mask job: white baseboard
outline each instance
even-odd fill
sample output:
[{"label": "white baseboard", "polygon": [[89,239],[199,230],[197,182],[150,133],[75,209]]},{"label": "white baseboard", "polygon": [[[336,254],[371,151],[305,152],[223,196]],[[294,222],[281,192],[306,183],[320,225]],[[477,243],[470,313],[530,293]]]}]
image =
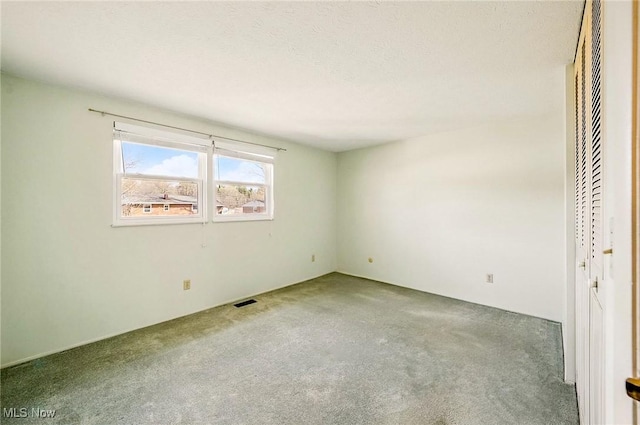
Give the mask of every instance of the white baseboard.
[{"label": "white baseboard", "polygon": [[40,353],[0,365],[0,369],[11,367],[37,359],[96,342],[155,325],[202,312],[214,308],[238,302],[238,301],[264,294],[284,288],[295,285],[324,276],[334,272],[328,272],[317,276],[308,278],[301,281],[280,286],[262,292],[254,293],[217,304],[186,314],[179,315],[157,322],[150,323],[145,325],[120,331],[84,341],[57,349],[52,350]]}]

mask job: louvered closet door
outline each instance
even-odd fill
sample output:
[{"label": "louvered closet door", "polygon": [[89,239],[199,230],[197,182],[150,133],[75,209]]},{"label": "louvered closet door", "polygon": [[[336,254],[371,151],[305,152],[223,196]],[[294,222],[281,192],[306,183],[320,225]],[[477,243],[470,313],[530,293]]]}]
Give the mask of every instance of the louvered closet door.
[{"label": "louvered closet door", "polygon": [[588,251],[590,232],[588,232],[587,217],[590,198],[586,195],[589,185],[587,137],[586,108],[586,72],[585,68],[586,54],[586,33],[582,31],[576,57],[574,78],[575,84],[575,111],[576,115],[575,152],[575,187],[575,220],[576,280],[575,285],[576,293],[576,386],[580,417],[583,424],[589,424],[589,315],[588,290]]},{"label": "louvered closet door", "polygon": [[604,174],[604,149],[602,135],[602,77],[601,73],[602,47],[602,0],[592,0],[591,5],[590,62],[591,66],[590,79],[591,96],[590,137],[590,186],[589,190],[590,200],[590,211],[589,288],[589,312],[590,316],[589,337],[589,357],[590,361],[589,380],[590,396],[589,405],[590,411],[589,416],[592,424],[604,424],[604,391],[603,387],[604,369],[604,314],[600,297],[601,286],[604,285],[603,222],[604,213],[603,196],[605,187]]},{"label": "louvered closet door", "polygon": [[602,424],[604,419],[603,405],[604,333],[602,305],[599,292],[603,283],[603,254],[604,146],[602,136],[601,80],[602,12],[601,0],[587,2],[576,56],[574,77],[575,99],[575,122],[576,126],[575,143],[575,194],[576,302],[576,382],[581,424]]}]

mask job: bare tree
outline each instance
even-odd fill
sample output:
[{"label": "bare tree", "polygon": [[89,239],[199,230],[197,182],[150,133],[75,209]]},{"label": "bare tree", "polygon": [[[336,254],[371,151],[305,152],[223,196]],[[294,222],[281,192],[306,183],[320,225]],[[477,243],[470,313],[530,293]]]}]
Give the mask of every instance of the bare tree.
[{"label": "bare tree", "polygon": [[249,174],[260,177],[260,182],[264,182],[265,180],[265,173],[264,164],[252,162],[250,162],[251,166],[250,171],[249,169]]},{"label": "bare tree", "polygon": [[[137,182],[133,179],[123,178],[122,181],[122,187],[121,189],[123,197],[135,192]],[[133,159],[123,164],[125,173],[130,170],[134,169],[140,161],[140,159]]]}]

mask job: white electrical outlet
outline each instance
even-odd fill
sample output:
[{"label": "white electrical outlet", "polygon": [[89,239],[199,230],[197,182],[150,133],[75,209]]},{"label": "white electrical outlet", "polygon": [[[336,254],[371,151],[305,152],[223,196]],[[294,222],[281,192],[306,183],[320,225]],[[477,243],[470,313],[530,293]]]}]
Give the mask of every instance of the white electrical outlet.
[{"label": "white electrical outlet", "polygon": [[486,273],[486,283],[493,283],[494,281],[494,275],[492,273],[488,273],[487,275]]}]

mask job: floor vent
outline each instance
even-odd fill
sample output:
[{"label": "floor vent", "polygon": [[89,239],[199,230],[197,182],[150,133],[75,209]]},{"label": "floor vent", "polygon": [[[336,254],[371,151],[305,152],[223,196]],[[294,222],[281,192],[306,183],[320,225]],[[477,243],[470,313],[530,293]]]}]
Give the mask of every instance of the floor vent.
[{"label": "floor vent", "polygon": [[251,299],[247,300],[233,305],[238,308],[246,306],[258,302],[254,299]]}]

